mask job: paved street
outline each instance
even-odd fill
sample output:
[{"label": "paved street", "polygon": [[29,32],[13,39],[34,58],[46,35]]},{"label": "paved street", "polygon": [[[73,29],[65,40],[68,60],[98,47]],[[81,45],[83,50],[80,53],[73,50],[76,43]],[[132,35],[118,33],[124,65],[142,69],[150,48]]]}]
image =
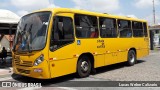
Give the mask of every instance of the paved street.
[{"label": "paved street", "polygon": [[[9,67],[5,69],[7,74],[5,75],[1,75],[3,70],[0,67],[0,81],[13,81],[27,83],[42,83],[42,87],[38,88],[0,88],[0,89],[5,90],[13,90],[17,89],[24,90],[40,90],[44,89],[53,90],[78,90],[76,89],[83,90],[81,89],[90,90],[103,90],[107,89],[116,90],[118,89],[123,90],[137,90],[141,89],[146,90],[159,90],[159,88],[154,88],[148,87],[150,88],[140,87],[142,88],[134,87],[135,88],[128,87],[122,88],[124,87],[95,87],[97,88],[91,87],[61,87],[64,86],[78,86],[82,84],[82,85],[85,83],[80,83],[80,81],[156,81],[160,81],[160,51],[158,50],[154,50],[156,51],[151,51],[150,55],[146,57],[139,59],[137,64],[133,66],[129,67],[125,65],[125,63],[118,64],[104,67],[100,68],[97,69],[97,73],[94,75],[90,75],[89,77],[85,78],[76,78],[75,74],[69,75],[54,79],[48,80],[40,80],[27,77],[25,77],[13,74],[11,73],[12,68]],[[78,82],[79,80],[79,83],[76,82]],[[75,85],[76,84],[78,85]]]}]

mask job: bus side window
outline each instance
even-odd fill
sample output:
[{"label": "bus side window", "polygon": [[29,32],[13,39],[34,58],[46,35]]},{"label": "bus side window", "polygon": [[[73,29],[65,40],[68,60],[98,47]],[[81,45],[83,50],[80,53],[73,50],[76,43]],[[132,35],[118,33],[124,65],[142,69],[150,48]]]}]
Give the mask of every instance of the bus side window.
[{"label": "bus side window", "polygon": [[145,23],[143,23],[144,35],[146,37],[148,37],[147,26],[147,24]]},{"label": "bus side window", "polygon": [[75,21],[76,33],[76,37],[79,38],[97,38],[98,36],[98,26],[97,17],[95,16],[83,15],[75,14],[75,18],[74,16]]},{"label": "bus side window", "polygon": [[101,17],[99,18],[100,26],[99,24],[100,28],[100,34],[102,38],[113,38],[117,37],[117,32],[116,23],[116,19],[106,18]]},{"label": "bus side window", "polygon": [[143,27],[141,26],[143,26],[142,23],[143,22],[134,22],[136,21],[132,22],[133,34],[134,37],[143,37]]},{"label": "bus side window", "polygon": [[131,23],[130,21],[126,20],[118,20],[118,28],[120,33],[120,37],[124,38],[123,37],[125,38],[126,37],[132,37]]},{"label": "bus side window", "polygon": [[54,20],[53,28],[51,38],[51,45],[52,51],[53,51],[66,45],[74,41],[73,22],[71,18],[69,17],[56,16]]}]

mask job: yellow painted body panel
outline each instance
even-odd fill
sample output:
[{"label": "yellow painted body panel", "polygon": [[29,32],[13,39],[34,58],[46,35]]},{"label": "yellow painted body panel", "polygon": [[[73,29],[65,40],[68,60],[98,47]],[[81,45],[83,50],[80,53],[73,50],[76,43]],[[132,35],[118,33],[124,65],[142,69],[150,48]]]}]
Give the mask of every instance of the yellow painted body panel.
[{"label": "yellow painted body panel", "polygon": [[[40,51],[39,51],[33,52],[29,54],[14,54],[13,57],[14,57],[13,60],[12,65],[13,63],[13,72],[17,74],[20,74],[26,76],[33,77],[41,79],[46,79],[50,78],[50,73],[47,72],[50,72],[49,69],[48,63],[49,65],[48,59],[48,55],[44,53],[46,53],[47,52],[42,52],[46,50]],[[40,64],[37,66],[33,66],[34,61],[38,58],[42,53],[44,56],[44,61]],[[38,69],[36,68],[40,68],[44,71],[41,73],[34,72],[34,69]],[[25,71],[29,71],[30,72],[29,74]],[[16,61],[19,60],[20,60],[20,62]],[[32,64],[30,63],[31,61],[32,63]],[[19,69],[21,70],[18,70]]]},{"label": "yellow painted body panel", "polygon": [[[44,49],[40,51],[35,51],[29,54],[31,54],[32,55],[27,54],[13,53],[13,67],[14,73],[27,76],[36,78],[45,79],[53,78],[73,73],[75,73],[77,68],[77,63],[79,56],[83,54],[84,53],[89,53],[93,55],[94,59],[94,68],[96,68],[104,66],[113,64],[127,61],[127,57],[129,49],[134,48],[136,49],[137,58],[140,58],[149,54],[149,39],[148,37],[134,38],[135,37],[127,38],[118,38],[120,37],[114,38],[101,38],[79,39],[75,37],[75,41],[74,42],[63,47],[57,50],[52,52],[49,48],[50,46],[50,41],[52,26],[54,21],[53,20],[54,16],[63,16],[70,17],[74,20],[74,14],[77,13],[82,14],[93,15],[99,17],[99,16],[108,17],[119,19],[132,20],[137,21],[146,22],[145,20],[123,17],[113,15],[97,13],[80,10],[68,9],[61,8],[63,9],[45,9],[37,11],[36,12],[46,11],[50,11],[52,12],[52,16],[50,22],[47,39],[47,41],[46,45]],[[43,53],[45,61],[40,64],[41,65],[36,66],[28,67],[16,65],[14,61],[18,58],[15,57],[19,57],[20,60],[25,61],[31,61],[32,63]],[[25,74],[18,71],[17,70],[17,69],[28,70],[30,70],[30,74]],[[36,68],[40,68],[44,69],[42,73],[37,73],[33,71]],[[79,45],[77,44],[77,40],[80,40],[81,44]]]}]

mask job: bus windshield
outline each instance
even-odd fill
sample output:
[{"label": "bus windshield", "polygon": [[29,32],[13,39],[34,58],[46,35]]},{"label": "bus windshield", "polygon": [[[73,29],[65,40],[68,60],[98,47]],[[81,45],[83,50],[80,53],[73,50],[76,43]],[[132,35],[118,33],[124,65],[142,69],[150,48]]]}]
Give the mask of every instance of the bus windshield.
[{"label": "bus windshield", "polygon": [[40,50],[44,48],[46,43],[47,33],[48,26],[51,13],[49,12],[40,12],[36,13],[33,13],[25,16],[21,18],[21,19],[17,27],[16,37],[15,38],[13,50],[16,51],[20,52],[27,51],[36,50]]}]

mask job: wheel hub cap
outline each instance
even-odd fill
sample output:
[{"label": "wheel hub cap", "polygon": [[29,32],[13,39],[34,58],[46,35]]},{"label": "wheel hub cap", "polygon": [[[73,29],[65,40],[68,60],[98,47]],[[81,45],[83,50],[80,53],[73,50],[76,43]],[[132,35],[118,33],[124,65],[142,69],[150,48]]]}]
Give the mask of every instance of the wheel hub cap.
[{"label": "wheel hub cap", "polygon": [[84,60],[81,64],[81,66],[82,70],[86,72],[88,70],[89,66],[87,62],[85,61]]},{"label": "wheel hub cap", "polygon": [[135,61],[134,54],[131,54],[130,57],[131,63],[133,63]]}]

